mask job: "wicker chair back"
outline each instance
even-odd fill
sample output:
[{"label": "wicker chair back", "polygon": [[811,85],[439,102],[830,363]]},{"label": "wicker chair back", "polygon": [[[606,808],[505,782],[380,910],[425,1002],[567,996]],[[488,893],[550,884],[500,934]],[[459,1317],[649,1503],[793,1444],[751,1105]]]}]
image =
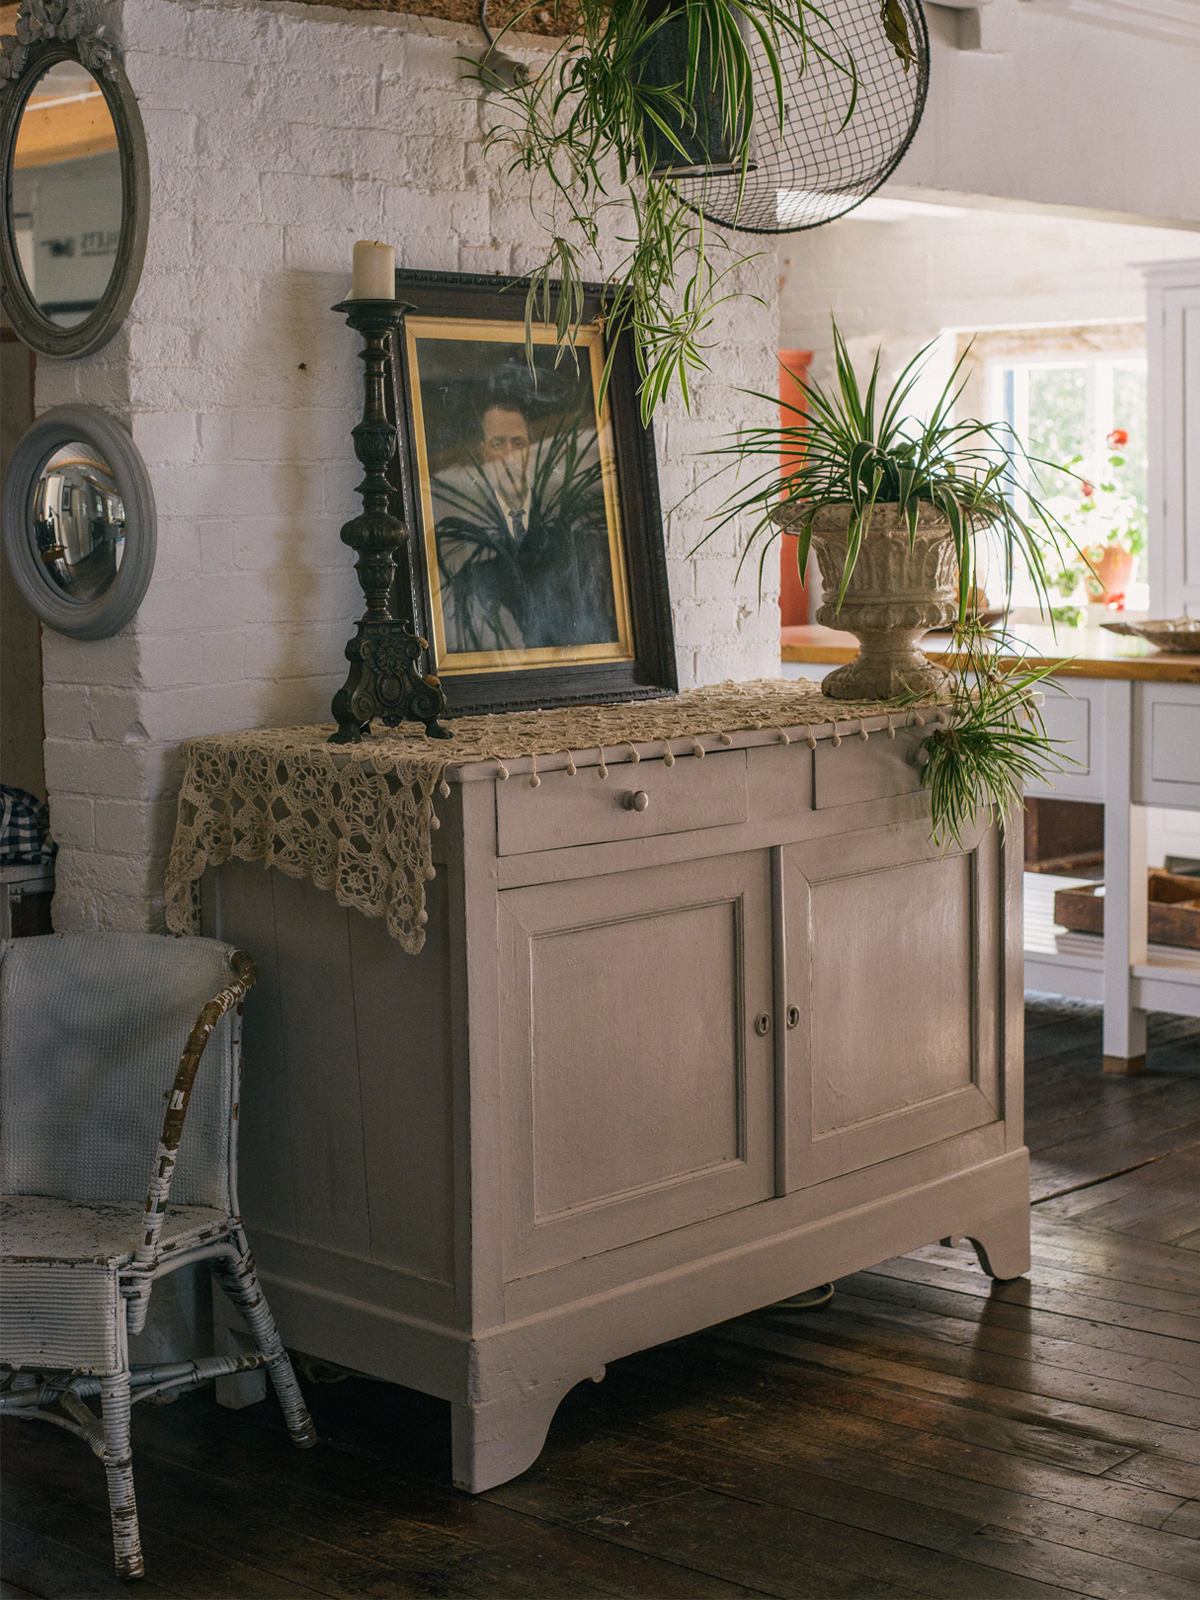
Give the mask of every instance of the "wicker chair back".
[{"label": "wicker chair back", "polygon": [[[180,1052],[202,1006],[228,981],[231,947],[210,939],[110,933],[101,935],[32,937],[10,942],[0,957],[0,1158],[3,1193],[44,1195],[72,1201],[144,1201]],[[216,1027],[197,1075],[171,1191],[171,1204],[234,1209],[231,1191],[231,1118],[237,1091],[229,1016]]]}]

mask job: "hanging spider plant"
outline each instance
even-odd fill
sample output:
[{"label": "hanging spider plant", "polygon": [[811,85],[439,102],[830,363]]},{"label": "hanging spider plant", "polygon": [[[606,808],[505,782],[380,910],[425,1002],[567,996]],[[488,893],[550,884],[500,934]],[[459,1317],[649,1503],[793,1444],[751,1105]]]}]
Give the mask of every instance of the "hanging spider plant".
[{"label": "hanging spider plant", "polygon": [[959,661],[943,703],[949,715],[922,743],[921,785],[930,791],[933,842],[963,846],[963,833],[983,811],[989,823],[998,822],[1002,830],[1021,805],[1025,786],[1044,781],[1074,759],[1056,753],[1035,697],[1054,669],[1048,664],[1027,668],[999,666],[998,657],[1021,649],[1020,643],[1005,632],[995,633],[969,622],[953,635]]},{"label": "hanging spider plant", "polygon": [[[838,39],[837,27],[809,0],[577,0],[577,32],[559,46],[541,73],[514,81],[488,72],[486,56],[476,76],[498,99],[503,119],[489,131],[488,144],[510,150],[509,172],[529,179],[531,208],[550,237],[546,258],[529,276],[525,321],[554,324],[561,349],[568,348],[582,312],[585,281],[601,262],[601,227],[611,207],[632,207],[633,233],[620,239],[627,252],[608,272],[610,351],[623,329],[635,333],[643,420],[648,420],[662,397],[676,383],[688,403],[690,376],[707,366],[704,337],[716,308],[732,295],[728,275],[753,257],[735,255],[723,239],[717,246],[702,217],[682,200],[672,180],[715,158],[720,169],[748,173],[752,163],[756,56],[770,77],[772,114],[785,119],[786,89],[780,64],[780,42],[786,38],[802,45],[806,67],[850,84],[847,123],[855,110],[858,82],[851,50],[819,46],[806,29],[808,18],[819,18]],[[880,24],[905,65],[913,56],[903,13],[885,0]],[[506,24],[517,28],[532,4]]]}]

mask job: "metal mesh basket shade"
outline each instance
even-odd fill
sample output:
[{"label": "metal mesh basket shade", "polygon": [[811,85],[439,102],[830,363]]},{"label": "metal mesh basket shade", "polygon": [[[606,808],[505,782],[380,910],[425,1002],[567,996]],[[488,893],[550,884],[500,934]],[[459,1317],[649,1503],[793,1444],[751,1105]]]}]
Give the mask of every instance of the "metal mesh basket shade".
[{"label": "metal mesh basket shade", "polygon": [[915,57],[907,72],[884,34],[879,0],[816,0],[825,19],[805,12],[806,29],[811,40],[840,63],[852,56],[857,77],[857,101],[847,122],[854,81],[810,49],[806,57],[799,42],[781,34],[777,44],[784,87],[784,117],[781,124],[773,80],[756,37],[750,45],[755,65],[755,103],[750,146],[751,170],[744,176],[719,172],[699,177],[674,179],[681,197],[710,220],[742,232],[779,233],[800,231],[827,223],[849,211],[881,186],[897,165],[916,131],[926,100],[929,66],[928,36],[920,0],[897,0],[906,17]]}]

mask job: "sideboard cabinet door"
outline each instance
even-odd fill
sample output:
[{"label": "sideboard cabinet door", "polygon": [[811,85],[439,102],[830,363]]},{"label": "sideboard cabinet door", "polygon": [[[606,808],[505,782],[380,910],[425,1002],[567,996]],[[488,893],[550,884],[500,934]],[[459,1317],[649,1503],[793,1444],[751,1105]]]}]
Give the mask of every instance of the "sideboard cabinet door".
[{"label": "sideboard cabinet door", "polygon": [[1001,1115],[1001,1022],[993,989],[1002,954],[1000,852],[994,834],[985,834],[973,849],[941,851],[931,844],[925,820],[782,849],[787,1026],[784,1037],[788,1137],[786,1187],[792,1190],[871,1165],[997,1120]]},{"label": "sideboard cabinet door", "polygon": [[771,874],[769,852],[755,852],[508,891],[500,895],[502,1089],[505,1127],[505,1276],[510,1280],[760,1201],[774,1193]]}]

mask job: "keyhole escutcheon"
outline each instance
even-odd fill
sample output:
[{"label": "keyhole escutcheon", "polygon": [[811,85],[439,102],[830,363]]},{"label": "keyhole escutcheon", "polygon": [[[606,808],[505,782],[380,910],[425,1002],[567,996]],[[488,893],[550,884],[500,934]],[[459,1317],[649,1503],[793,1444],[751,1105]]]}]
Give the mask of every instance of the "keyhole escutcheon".
[{"label": "keyhole escutcheon", "polygon": [[786,1015],[786,1024],[789,1029],[795,1028],[798,1024],[800,1019],[800,1012],[798,1006],[792,1005],[787,1008]]},{"label": "keyhole escutcheon", "polygon": [[761,1036],[765,1036],[770,1031],[771,1021],[769,1014],[765,1013],[760,1013],[756,1019],[754,1025],[756,1033]]}]

